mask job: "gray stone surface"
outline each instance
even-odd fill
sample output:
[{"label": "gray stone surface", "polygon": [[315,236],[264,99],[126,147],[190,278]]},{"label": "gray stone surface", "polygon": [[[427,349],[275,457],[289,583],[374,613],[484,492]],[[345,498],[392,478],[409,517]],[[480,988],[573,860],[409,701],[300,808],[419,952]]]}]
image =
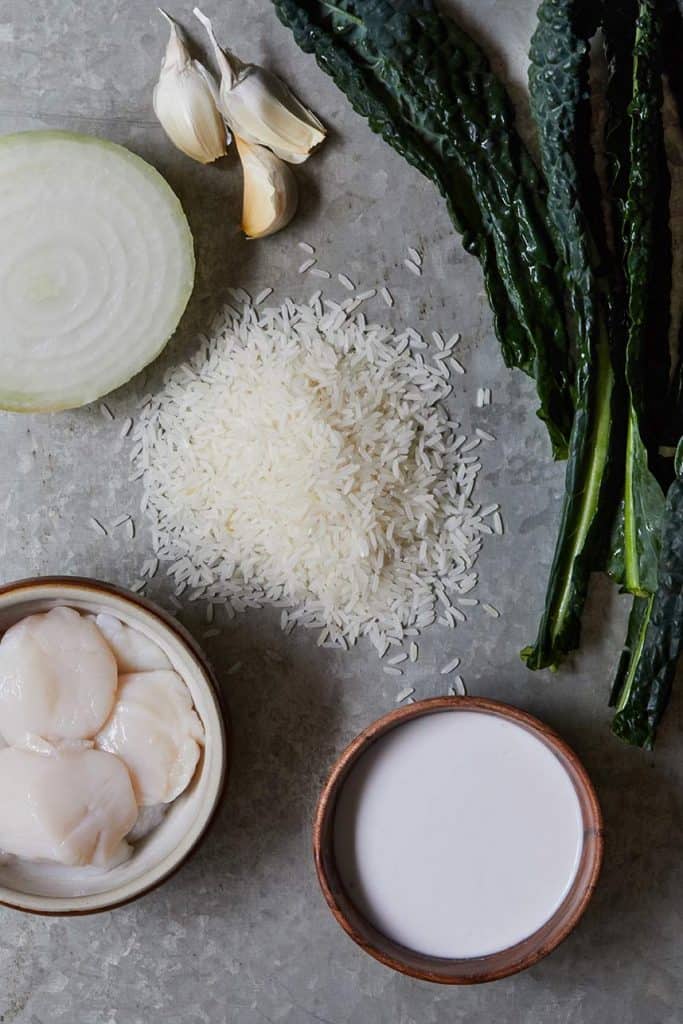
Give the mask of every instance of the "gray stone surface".
[{"label": "gray stone surface", "polygon": [[[96,918],[51,921],[0,910],[0,1022],[18,1024],[201,1024],[454,1024],[674,1024],[683,1018],[682,913],[681,702],[675,698],[655,756],[627,749],[609,734],[606,697],[627,611],[623,599],[597,579],[590,598],[582,653],[556,676],[526,673],[518,649],[532,638],[545,583],[562,484],[562,469],[552,465],[527,380],[505,372],[498,355],[477,265],[462,250],[435,191],[369,131],[310,59],[301,56],[265,0],[237,0],[208,6],[220,35],[244,55],[278,68],[333,129],[326,148],[301,170],[302,211],[290,230],[262,243],[245,243],[236,231],[241,177],[233,155],[218,167],[201,168],[173,150],[153,118],[150,99],[167,32],[152,5],[129,0],[0,0],[0,132],[58,126],[98,134],[123,142],[158,166],[181,196],[195,233],[199,263],[197,287],[177,335],[158,364],[109,399],[117,421],[106,422],[97,406],[53,416],[0,415],[0,575],[2,581],[39,573],[82,573],[130,585],[150,551],[150,536],[138,511],[139,485],[129,482],[128,446],[117,435],[143,393],[158,386],[165,368],[184,357],[231,285],[303,296],[317,285],[298,276],[298,239],[316,244],[322,265],[372,284],[387,280],[396,296],[394,322],[461,331],[466,374],[454,403],[465,423],[490,428],[500,439],[485,450],[479,497],[502,502],[507,533],[485,545],[479,596],[491,599],[503,612],[499,621],[478,614],[452,635],[436,630],[422,641],[420,662],[399,683],[382,674],[378,660],[363,646],[348,656],[317,649],[309,634],[285,639],[268,611],[240,618],[206,643],[232,712],[235,730],[234,771],[217,826],[199,853],[168,885],[130,907]],[[607,848],[602,882],[581,926],[553,956],[522,976],[466,991],[435,987],[393,974],[361,953],[336,926],[319,893],[310,856],[310,822],[318,790],[336,754],[357,731],[391,707],[399,687],[410,682],[423,697],[445,690],[437,666],[456,651],[470,692],[510,700],[547,720],[577,749],[595,781],[606,816]],[[454,0],[454,6],[485,39],[523,105],[524,62],[535,0]],[[86,523],[92,513],[106,523],[124,510],[135,514],[138,532],[131,543],[119,529],[100,539]],[[425,275],[418,281],[401,268],[407,244],[426,248]],[[179,614],[199,638],[203,630],[203,608],[190,606]],[[494,405],[484,412],[474,409],[474,394],[481,384],[493,387]],[[167,578],[160,572],[147,591],[163,605],[168,601]],[[192,27],[188,9],[172,0],[169,9]],[[227,667],[243,659],[244,672],[227,678]],[[267,646],[283,657],[280,665],[263,656]]]}]

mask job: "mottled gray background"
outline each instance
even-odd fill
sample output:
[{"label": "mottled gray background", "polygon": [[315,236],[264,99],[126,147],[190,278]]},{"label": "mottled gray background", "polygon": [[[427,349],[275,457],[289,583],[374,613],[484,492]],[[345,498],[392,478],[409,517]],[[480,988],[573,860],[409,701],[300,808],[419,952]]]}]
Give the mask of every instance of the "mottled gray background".
[{"label": "mottled gray background", "polygon": [[[455,1024],[673,1024],[683,1018],[681,815],[681,702],[675,697],[655,756],[628,749],[609,734],[606,697],[625,622],[625,601],[598,579],[590,597],[583,650],[559,675],[527,673],[517,653],[532,637],[543,594],[562,486],[562,469],[551,464],[527,380],[504,370],[497,352],[478,267],[462,250],[435,190],[370,132],[310,59],[301,55],[265,0],[206,1],[220,36],[243,54],[280,70],[332,129],[327,146],[301,170],[303,209],[290,230],[262,243],[245,243],[236,231],[241,177],[233,155],[218,167],[201,168],[172,149],[153,117],[150,98],[167,32],[153,5],[135,0],[1,0],[0,5],[0,131],[65,127],[111,137],[154,162],[182,198],[196,236],[199,272],[191,305],[173,342],[151,371],[110,397],[116,421],[106,422],[97,406],[52,416],[0,415],[0,577],[3,581],[38,573],[82,573],[130,585],[151,548],[139,511],[139,486],[129,482],[128,446],[118,438],[121,425],[145,391],[158,387],[163,371],[189,352],[230,285],[306,297],[318,283],[298,277],[298,239],[316,244],[321,265],[372,285],[384,279],[396,294],[395,322],[463,332],[462,354],[467,370],[455,404],[467,426],[481,424],[500,439],[486,449],[479,496],[502,503],[507,534],[486,544],[478,595],[502,609],[500,621],[478,614],[452,635],[438,629],[422,642],[420,660],[401,681],[388,678],[364,646],[350,655],[318,650],[310,633],[285,639],[267,611],[239,619],[206,643],[232,710],[236,736],[233,778],[215,829],[197,856],[165,887],[132,906],[94,919],[44,920],[0,910],[0,1022],[90,1024],[222,1024]],[[466,991],[435,987],[395,975],[361,953],[336,925],[320,897],[310,855],[310,821],[318,789],[335,756],[355,733],[390,707],[405,682],[423,696],[444,692],[437,666],[459,652],[469,692],[511,700],[548,721],[578,750],[595,781],[607,820],[606,860],[601,885],[578,931],[550,958],[522,976]],[[534,0],[451,0],[491,50],[523,106],[526,50],[533,23]],[[91,514],[107,523],[126,510],[136,516],[137,534],[131,543],[120,528],[101,539],[86,523]],[[418,281],[401,266],[408,244],[426,249],[424,277]],[[205,630],[202,607],[190,607],[179,614],[198,637]],[[491,410],[474,409],[476,388],[487,384],[494,390]],[[147,591],[164,605],[169,597],[166,577],[160,572]],[[169,11],[193,22],[180,0],[169,0]],[[245,671],[227,678],[227,667],[243,659]],[[282,657],[280,664],[264,656],[264,643]]]}]

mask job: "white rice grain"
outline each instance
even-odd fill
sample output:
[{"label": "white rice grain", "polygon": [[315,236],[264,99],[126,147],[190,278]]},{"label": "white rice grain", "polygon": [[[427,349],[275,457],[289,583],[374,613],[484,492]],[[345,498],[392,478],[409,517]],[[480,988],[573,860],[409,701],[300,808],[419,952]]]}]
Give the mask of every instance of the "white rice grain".
[{"label": "white rice grain", "polygon": [[405,662],[408,658],[408,653],[401,653],[391,657],[388,661],[388,665],[393,666]]},{"label": "white rice grain", "polygon": [[410,259],[404,259],[403,263],[406,268],[413,274],[418,277],[422,277],[422,272],[419,265]]},{"label": "white rice grain", "polygon": [[496,437],[492,434],[480,428],[476,428],[475,432],[477,436],[483,440],[490,442],[496,442]]},{"label": "white rice grain", "polygon": [[90,527],[101,536],[108,536],[107,530],[99,520],[93,516],[88,519]]},{"label": "white rice grain", "polygon": [[259,306],[271,295],[273,291],[272,287],[266,287],[258,293],[254,301],[254,306]]},{"label": "white rice grain", "polygon": [[460,664],[460,658],[456,656],[440,669],[440,674],[445,675],[450,673],[454,671]]},{"label": "white rice grain", "polygon": [[399,704],[407,700],[415,691],[415,687],[406,687],[397,694],[395,699],[395,703]]},{"label": "white rice grain", "polygon": [[350,291],[354,291],[356,287],[353,281],[345,274],[339,273],[337,276],[338,280],[346,290]]}]

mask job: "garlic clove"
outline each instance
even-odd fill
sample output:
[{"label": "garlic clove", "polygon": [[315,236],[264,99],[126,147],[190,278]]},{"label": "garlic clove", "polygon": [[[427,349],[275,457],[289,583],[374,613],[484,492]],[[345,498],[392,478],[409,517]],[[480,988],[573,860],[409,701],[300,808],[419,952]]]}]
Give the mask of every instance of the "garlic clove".
[{"label": "garlic clove", "polygon": [[259,238],[269,236],[283,228],[290,222],[297,208],[298,189],[295,175],[286,163],[265,147],[252,144],[235,135],[235,142],[242,166],[244,179],[242,222],[242,229],[248,238]]},{"label": "garlic clove", "polygon": [[326,130],[317,117],[296,98],[285,84],[275,75],[256,65],[244,63],[217,43],[210,19],[195,6],[194,14],[206,29],[213,47],[221,75],[219,94],[219,104],[222,114],[234,133],[249,143],[266,146],[287,162],[298,163],[305,161],[314,149],[320,146],[326,137]]},{"label": "garlic clove", "polygon": [[225,155],[230,138],[218,107],[218,91],[215,82],[207,70],[197,60],[192,60],[183,40],[179,26],[165,11],[159,9],[170,25],[170,35],[159,78],[153,93],[153,107],[157,117],[169,138],[182,152],[201,163],[207,164]]}]

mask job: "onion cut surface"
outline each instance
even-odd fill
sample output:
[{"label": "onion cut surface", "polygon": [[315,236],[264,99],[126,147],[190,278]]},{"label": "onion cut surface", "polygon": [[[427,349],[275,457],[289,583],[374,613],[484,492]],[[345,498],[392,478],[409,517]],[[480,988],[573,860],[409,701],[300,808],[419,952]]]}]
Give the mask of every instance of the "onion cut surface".
[{"label": "onion cut surface", "polygon": [[176,328],[193,288],[195,263],[192,235],[180,202],[163,177],[144,160],[119,145],[90,136],[58,131],[16,133],[0,139],[0,408],[12,411],[52,411],[84,405],[119,387],[156,358]]}]

